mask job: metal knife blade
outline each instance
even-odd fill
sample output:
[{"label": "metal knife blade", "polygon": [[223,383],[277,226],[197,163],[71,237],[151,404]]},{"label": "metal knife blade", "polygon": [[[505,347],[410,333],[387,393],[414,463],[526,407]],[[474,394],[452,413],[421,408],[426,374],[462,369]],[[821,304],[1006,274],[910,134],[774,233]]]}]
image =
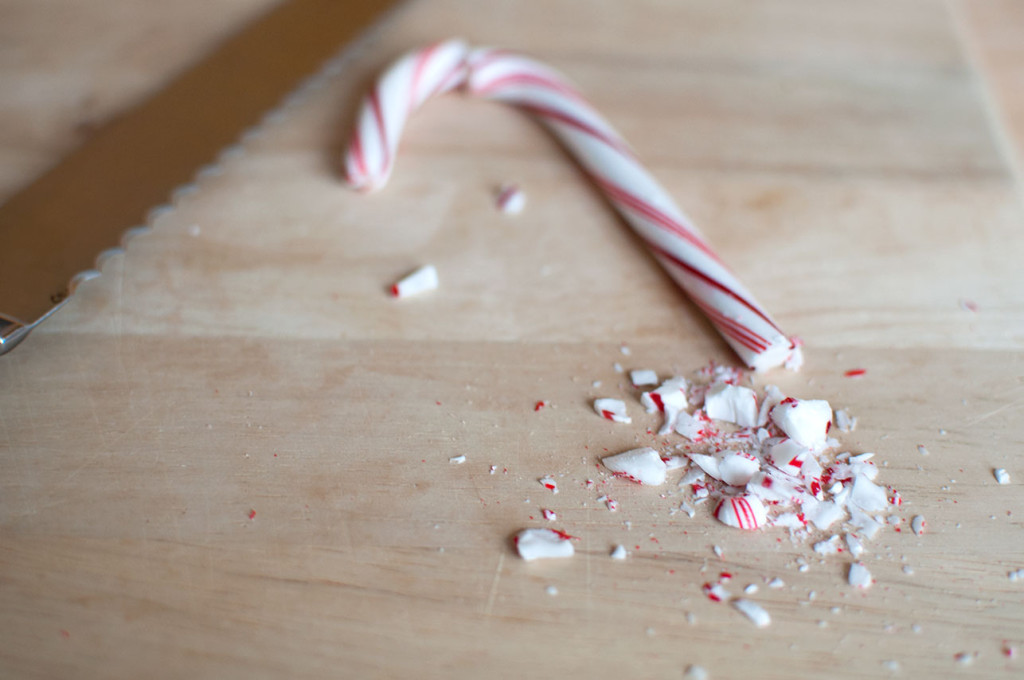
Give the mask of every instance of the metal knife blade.
[{"label": "metal knife blade", "polygon": [[122,234],[142,223],[148,209],[165,202],[173,189],[191,180],[196,171],[247,130],[309,74],[398,3],[394,0],[290,0],[258,19],[150,99],[99,130],[89,141],[0,207],[0,356],[15,348],[33,328],[57,311],[74,289],[76,279],[88,278],[98,254],[118,244]]}]

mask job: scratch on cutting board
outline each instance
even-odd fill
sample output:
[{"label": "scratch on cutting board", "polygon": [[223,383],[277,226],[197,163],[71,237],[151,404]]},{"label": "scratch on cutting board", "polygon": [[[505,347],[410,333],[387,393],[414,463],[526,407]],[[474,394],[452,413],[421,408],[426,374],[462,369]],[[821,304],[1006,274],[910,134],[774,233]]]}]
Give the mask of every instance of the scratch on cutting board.
[{"label": "scratch on cutting board", "polygon": [[993,410],[980,415],[971,420],[965,424],[969,427],[975,425],[999,414],[1007,410],[1024,403],[1024,398],[1007,403]]},{"label": "scratch on cutting board", "polygon": [[499,558],[492,581],[485,610],[485,615],[489,618],[492,614],[493,608],[497,593],[498,587],[501,577],[505,556],[503,552],[499,557]]}]

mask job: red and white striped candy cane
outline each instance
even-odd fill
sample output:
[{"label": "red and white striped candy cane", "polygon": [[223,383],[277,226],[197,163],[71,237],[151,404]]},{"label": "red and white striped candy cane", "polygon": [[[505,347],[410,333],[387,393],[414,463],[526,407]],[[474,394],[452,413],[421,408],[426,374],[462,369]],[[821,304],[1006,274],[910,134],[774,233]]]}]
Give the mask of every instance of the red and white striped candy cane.
[{"label": "red and white striped candy cane", "polygon": [[[719,258],[655,179],[642,167],[627,144],[612,127],[558,72],[532,59],[503,50],[479,49],[466,55],[466,68],[450,67],[464,76],[468,93],[513,105],[534,115],[554,133],[606,195],[612,204],[647,244],[655,257],[695,302],[747,365],[759,371],[784,364],[800,365],[800,349],[781,330]],[[369,143],[361,125],[348,152],[347,167],[352,167],[354,157],[365,156],[365,148]],[[404,82],[391,74],[397,69],[408,72],[407,62],[424,58],[420,52],[405,56],[384,74],[380,83]],[[381,176],[366,180],[356,186],[380,186],[387,180],[388,164]],[[364,109],[378,110],[382,101],[377,86]],[[398,138],[383,133],[377,137],[389,143],[386,148],[391,157]],[[376,126],[390,133],[386,125]],[[379,119],[387,116],[374,114]]]},{"label": "red and white striped candy cane", "polygon": [[393,63],[377,81],[362,103],[354,131],[345,156],[346,181],[356,189],[367,191],[379,188],[387,182],[392,169],[399,139],[409,116],[430,98],[451,90],[464,83],[468,48],[462,41],[449,40],[406,54]]}]

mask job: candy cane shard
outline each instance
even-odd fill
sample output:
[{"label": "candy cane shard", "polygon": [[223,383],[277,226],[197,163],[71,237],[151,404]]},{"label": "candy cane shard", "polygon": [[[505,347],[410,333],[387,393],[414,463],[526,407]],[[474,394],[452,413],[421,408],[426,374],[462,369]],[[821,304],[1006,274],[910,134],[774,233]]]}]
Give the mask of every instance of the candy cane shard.
[{"label": "candy cane shard", "polygon": [[782,365],[798,368],[803,359],[797,343],[788,338],[708,245],[703,236],[637,159],[628,144],[561,74],[549,67],[517,53],[488,48],[467,51],[460,41],[450,41],[404,56],[386,71],[363,105],[356,132],[345,159],[349,183],[364,190],[381,186],[387,181],[399,135],[408,114],[431,96],[455,88],[461,78],[468,94],[509,104],[537,117],[563,144],[629,225],[634,229],[667,272],[705,314],[747,366],[759,371]]},{"label": "candy cane shard", "polygon": [[386,184],[391,174],[399,140],[409,116],[430,99],[462,85],[465,80],[467,46],[460,40],[448,40],[404,55],[391,65],[377,81],[362,103],[345,157],[346,181],[354,188],[364,191],[376,190]]}]

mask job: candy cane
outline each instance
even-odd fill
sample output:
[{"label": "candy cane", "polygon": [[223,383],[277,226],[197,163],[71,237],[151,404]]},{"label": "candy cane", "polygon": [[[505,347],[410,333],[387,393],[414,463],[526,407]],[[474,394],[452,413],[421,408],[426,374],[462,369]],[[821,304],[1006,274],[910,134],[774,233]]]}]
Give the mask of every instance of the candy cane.
[{"label": "candy cane", "polygon": [[[431,94],[454,88],[463,77],[466,91],[474,95],[511,104],[537,117],[558,137],[621,215],[641,237],[661,265],[699,307],[747,365],[759,371],[785,364],[797,367],[801,361],[800,348],[787,337],[714,252],[657,181],[643,168],[624,139],[557,71],[524,56],[502,50],[481,49],[465,54],[462,67],[449,61],[465,46],[454,40],[402,58],[386,72],[368,98],[346,160],[349,182],[358,188],[380,187],[386,182],[397,139],[407,113],[427,99],[419,93],[411,64],[432,60],[438,52],[448,55],[447,68],[432,69],[438,84]],[[365,162],[369,146],[380,147],[376,154],[386,160],[379,175],[363,171],[375,167]],[[388,115],[386,101],[401,109]]]},{"label": "candy cane", "polygon": [[363,102],[357,118],[356,126],[345,157],[346,178],[349,184],[359,190],[371,190],[382,187],[388,180],[392,169],[398,142],[408,117],[428,100],[464,83],[468,47],[460,41],[451,40],[406,54],[391,65],[375,84]]}]

